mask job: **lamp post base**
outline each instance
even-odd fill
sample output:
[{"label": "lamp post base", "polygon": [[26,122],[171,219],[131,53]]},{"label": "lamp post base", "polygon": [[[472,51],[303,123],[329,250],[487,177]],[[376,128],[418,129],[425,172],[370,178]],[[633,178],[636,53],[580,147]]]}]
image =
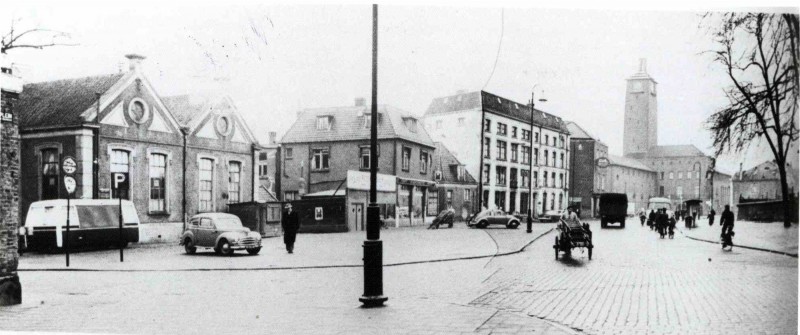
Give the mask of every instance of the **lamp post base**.
[{"label": "lamp post base", "polygon": [[378,240],[365,240],[363,245],[364,253],[364,293],[359,299],[362,303],[363,307],[380,307],[388,298],[383,295],[382,253],[382,241]]},{"label": "lamp post base", "polygon": [[388,297],[382,296],[363,296],[359,298],[359,300],[362,304],[362,308],[366,308],[383,307],[385,302],[388,300]]}]

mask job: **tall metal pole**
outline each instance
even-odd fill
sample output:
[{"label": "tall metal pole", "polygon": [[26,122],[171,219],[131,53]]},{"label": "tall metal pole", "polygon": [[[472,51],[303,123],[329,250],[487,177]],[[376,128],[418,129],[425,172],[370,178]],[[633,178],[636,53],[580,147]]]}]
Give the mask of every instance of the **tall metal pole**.
[{"label": "tall metal pole", "polygon": [[[69,267],[70,261],[70,242],[69,244],[70,238],[70,199],[71,197],[69,193],[67,195],[67,213],[66,228],[66,232],[64,240],[65,252],[66,267]],[[56,227],[59,229],[61,227]]]},{"label": "tall metal pole", "polygon": [[527,228],[526,233],[532,233],[532,223],[533,207],[535,204],[533,201],[533,182],[532,178],[533,174],[533,127],[535,99],[535,85],[532,91],[531,95],[530,118],[530,122],[529,143],[530,143],[528,156],[529,160],[529,176],[528,181],[529,187]]},{"label": "tall metal pole", "polygon": [[382,242],[380,238],[380,210],[377,204],[377,167],[378,161],[377,156],[377,130],[378,122],[377,105],[377,79],[378,15],[378,5],[373,3],[373,40],[372,63],[372,89],[370,147],[370,180],[369,205],[367,209],[367,239],[363,243],[364,261],[364,293],[359,299],[364,307],[381,307],[388,298],[383,295],[382,258]]}]

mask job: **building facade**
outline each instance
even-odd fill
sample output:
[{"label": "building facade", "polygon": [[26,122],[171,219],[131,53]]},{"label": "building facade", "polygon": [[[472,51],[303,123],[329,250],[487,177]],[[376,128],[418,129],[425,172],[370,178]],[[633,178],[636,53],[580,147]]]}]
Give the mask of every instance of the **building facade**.
[{"label": "building facade", "polygon": [[[284,201],[297,200],[304,195],[329,191],[343,190],[348,188],[348,171],[369,171],[371,109],[361,99],[357,99],[355,106],[312,109],[300,111],[297,119],[281,140],[282,151],[281,158],[282,174],[280,183]],[[379,195],[378,203],[382,205],[382,216],[386,219],[394,217],[398,226],[424,224],[426,218],[438,214],[438,194],[433,179],[432,162],[435,145],[417,119],[403,111],[387,105],[379,105],[378,110],[378,170],[381,175],[396,176],[396,191]],[[366,205],[366,200],[350,206]],[[365,215],[366,211],[362,210],[360,215]]]},{"label": "building facade", "polygon": [[[252,201],[254,194],[254,153],[258,148],[253,136],[230,99],[182,96],[161,98],[141,71],[142,56],[129,55],[130,71],[121,73],[24,85],[29,90],[20,96],[22,152],[22,183],[21,203],[24,218],[28,206],[35,201],[67,197],[59,165],[66,156],[73,157],[77,163],[77,188],[73,197],[87,199],[120,198],[132,200],[141,220],[140,242],[173,242],[180,235],[185,218],[200,212],[226,211],[228,203]],[[113,191],[111,185],[111,173],[127,173],[130,179],[130,189]]]},{"label": "building facade", "polygon": [[797,222],[798,194],[797,188],[798,180],[793,170],[787,167],[787,181],[789,188],[790,209],[786,207],[783,203],[780,179],[777,162],[773,161],[766,161],[747,170],[741,170],[733,176],[732,187],[732,195],[735,205],[731,209],[737,212],[737,218],[742,220],[761,221],[783,221],[783,214],[787,210],[794,214],[790,217],[792,222]]},{"label": "building facade", "polygon": [[467,172],[465,165],[458,160],[441,142],[435,142],[436,146],[433,158],[433,180],[437,183],[439,204],[439,210],[451,208],[455,211],[455,220],[460,221],[466,220],[471,214],[475,214],[479,209],[478,204],[476,200],[478,183],[476,179]]},{"label": "building facade", "polygon": [[608,159],[608,149],[607,145],[591,135],[584,129],[572,121],[566,123],[567,128],[570,132],[570,204],[579,208],[582,216],[590,215],[592,217],[598,216],[599,195],[607,192],[609,170],[602,158]]},{"label": "building facade", "polygon": [[258,153],[257,168],[257,172],[258,180],[256,194],[256,201],[261,202],[275,202],[280,201],[281,188],[280,185],[280,161],[281,149],[276,140],[276,133],[270,131],[268,144],[262,145]]},{"label": "building facade", "polygon": [[[569,193],[569,133],[562,119],[554,115],[538,110],[532,110],[531,106],[515,102],[484,91],[477,91],[436,98],[431,103],[424,117],[426,127],[433,137],[444,144],[465,167],[467,172],[479,177],[479,207],[496,207],[508,212],[526,214],[530,208],[535,216],[549,211],[557,211],[566,207]],[[529,183],[533,183],[533,196],[529,190]]]},{"label": "building facade", "polygon": [[628,213],[633,214],[647,207],[649,199],[656,196],[657,180],[655,172],[643,163],[637,160],[619,156],[609,155],[608,177],[608,193],[622,193],[627,195],[628,201]]},{"label": "building facade", "polygon": [[12,64],[5,53],[0,53],[0,306],[21,304],[21,286],[17,272],[19,259],[17,234],[18,228],[21,223],[19,209],[20,182],[19,175],[21,171],[20,161],[19,110],[16,106],[23,89],[22,79],[14,75]]}]

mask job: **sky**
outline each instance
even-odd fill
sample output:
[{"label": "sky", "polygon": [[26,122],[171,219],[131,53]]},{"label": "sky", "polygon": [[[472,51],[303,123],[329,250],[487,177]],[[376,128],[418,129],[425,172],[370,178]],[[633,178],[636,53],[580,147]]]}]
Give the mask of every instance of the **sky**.
[{"label": "sky", "polygon": [[[658,83],[658,144],[693,144],[711,155],[711,137],[704,127],[704,120],[727,102],[722,89],[729,84],[723,71],[704,52],[713,48],[699,12],[670,10],[665,11],[432,6],[379,6],[378,101],[421,116],[433,99],[460,91],[484,90],[525,104],[534,88],[537,100],[543,96],[548,102],[537,102],[537,108],[575,122],[608,145],[611,154],[621,154],[626,78],[637,72],[640,58],[647,58],[647,71]],[[370,5],[332,5],[270,6],[251,3],[233,6],[177,4],[139,5],[32,3],[17,2],[0,14],[0,29],[7,30],[13,17],[17,19],[16,29],[43,28],[66,32],[71,36],[60,41],[77,45],[10,51],[18,73],[27,83],[117,72],[128,67],[124,55],[134,53],[146,56],[144,71],[161,96],[215,92],[229,95],[258,138],[265,143],[271,130],[280,138],[294,121],[297,111],[304,108],[351,105],[358,96],[369,100],[371,89],[372,10]],[[722,157],[717,165],[724,171],[734,172],[743,161],[745,169],[771,157],[764,146],[750,149],[748,154]]]}]

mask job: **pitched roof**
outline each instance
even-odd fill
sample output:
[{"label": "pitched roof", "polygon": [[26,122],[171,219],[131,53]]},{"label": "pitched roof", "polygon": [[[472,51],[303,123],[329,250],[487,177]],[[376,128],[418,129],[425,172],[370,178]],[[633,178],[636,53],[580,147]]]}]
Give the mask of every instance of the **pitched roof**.
[{"label": "pitched roof", "polygon": [[[485,110],[492,113],[516,119],[527,123],[531,123],[531,110],[528,105],[516,102],[485,91],[476,91],[467,93],[461,93],[454,95],[434,98],[426,111],[425,115],[443,114],[453,112],[467,110]],[[568,131],[563,120],[559,117],[542,111],[538,109],[534,109],[533,118],[533,124],[544,127],[567,133]]]},{"label": "pitched roof", "polygon": [[97,101],[96,93],[105,93],[126,74],[124,73],[103,75],[35,83],[24,85],[23,91],[20,95],[17,105],[19,112],[20,127],[24,129],[54,127],[75,126],[85,123],[81,115]]},{"label": "pitched roof", "polygon": [[[357,140],[370,140],[370,128],[365,125],[366,116],[371,112],[370,106],[347,106],[345,107],[334,107],[307,109],[298,113],[298,118],[282,138],[281,143],[299,143]],[[386,105],[378,105],[378,139],[393,139],[398,138],[434,148],[433,142],[419,120],[402,110]],[[316,129],[317,116],[332,116],[331,130],[321,131]],[[403,121],[408,118],[417,120],[416,129],[412,131]]]},{"label": "pitched roof", "polygon": [[[777,180],[781,180],[778,169],[778,165],[773,159],[762,163],[750,169],[741,172],[737,172],[734,177],[734,180],[739,181]],[[797,184],[795,177],[791,169],[787,168],[786,170],[787,174],[787,183],[791,186]]]},{"label": "pitched roof", "polygon": [[464,180],[458,180],[457,173],[458,166],[463,165],[441,142],[435,142],[436,150],[434,151],[432,163],[434,171],[438,170],[442,171],[442,178],[436,182],[447,184],[477,184],[476,179],[468,172],[464,169]]},{"label": "pitched roof", "polygon": [[701,151],[693,145],[661,145],[659,146],[651,147],[648,151],[646,155],[649,158],[676,157],[699,156],[706,156],[706,154]]},{"label": "pitched roof", "polygon": [[643,163],[635,159],[631,158],[613,155],[609,155],[608,158],[611,165],[615,165],[632,168],[651,172],[655,172]]}]

